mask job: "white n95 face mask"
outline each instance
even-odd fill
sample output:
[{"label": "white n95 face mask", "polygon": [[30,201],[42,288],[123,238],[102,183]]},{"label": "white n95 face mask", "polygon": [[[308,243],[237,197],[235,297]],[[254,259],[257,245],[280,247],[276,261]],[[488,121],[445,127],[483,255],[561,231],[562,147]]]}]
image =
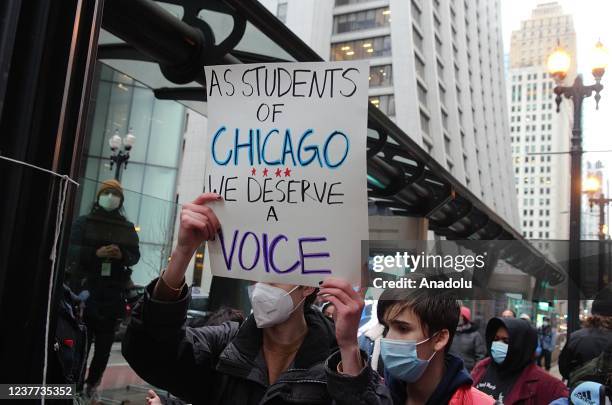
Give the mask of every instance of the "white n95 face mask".
[{"label": "white n95 face mask", "polygon": [[106,193],[108,194],[102,194],[99,198],[98,203],[101,207],[107,211],[112,211],[116,209],[120,206],[121,202],[121,198],[110,193]]},{"label": "white n95 face mask", "polygon": [[262,328],[270,327],[281,323],[288,319],[295,309],[299,307],[299,303],[294,307],[290,294],[300,286],[297,286],[288,292],[281,288],[259,282],[249,288],[249,294],[253,310],[253,313],[257,327]]}]

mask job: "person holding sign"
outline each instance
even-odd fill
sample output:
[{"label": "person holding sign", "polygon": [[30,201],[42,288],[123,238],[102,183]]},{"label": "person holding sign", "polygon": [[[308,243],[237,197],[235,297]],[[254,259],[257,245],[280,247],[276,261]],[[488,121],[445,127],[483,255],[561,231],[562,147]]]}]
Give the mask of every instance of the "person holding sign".
[{"label": "person holding sign", "polygon": [[360,280],[360,255],[350,253],[359,251],[362,240],[368,239],[367,152],[368,82],[369,69],[368,61],[344,61],[340,62],[307,62],[205,66],[207,105],[207,137],[203,155],[205,160],[204,191],[223,195],[223,204],[212,203],[216,216],[224,223],[224,232],[207,244],[212,274],[216,276],[263,282],[318,287],[317,283],[327,277],[335,277],[357,285]]},{"label": "person holding sign", "polygon": [[337,309],[335,327],[318,311],[310,308],[318,291],[312,286],[257,282],[251,290],[253,313],[240,326],[233,321],[217,326],[190,328],[185,324],[190,292],[185,283],[184,276],[188,263],[199,245],[216,237],[221,227],[219,220],[208,204],[222,200],[217,193],[205,193],[183,207],[177,244],[168,267],[159,278],[149,284],[142,300],[134,310],[123,344],[122,352],[130,365],[145,380],[189,402],[219,405],[250,404],[287,404],[291,403],[392,405],[392,401],[380,378],[366,363],[366,355],[358,349],[357,330],[364,301],[347,281],[329,278],[320,283],[319,295],[324,295]]}]

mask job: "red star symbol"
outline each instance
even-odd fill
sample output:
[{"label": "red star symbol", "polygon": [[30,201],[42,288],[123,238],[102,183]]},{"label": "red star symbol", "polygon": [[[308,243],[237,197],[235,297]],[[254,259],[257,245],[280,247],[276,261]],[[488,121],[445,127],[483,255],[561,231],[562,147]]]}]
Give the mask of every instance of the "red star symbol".
[{"label": "red star symbol", "polygon": [[263,176],[266,177],[268,176],[268,168],[264,168],[263,172]]},{"label": "red star symbol", "polygon": [[285,176],[285,177],[289,177],[291,174],[291,170],[288,168],[286,168],[284,172]]},{"label": "red star symbol", "polygon": [[256,174],[256,169],[254,168],[252,168],[251,173],[253,176]]},{"label": "red star symbol", "polygon": [[277,168],[277,170],[275,172],[276,177],[281,177],[282,172],[280,168]]}]

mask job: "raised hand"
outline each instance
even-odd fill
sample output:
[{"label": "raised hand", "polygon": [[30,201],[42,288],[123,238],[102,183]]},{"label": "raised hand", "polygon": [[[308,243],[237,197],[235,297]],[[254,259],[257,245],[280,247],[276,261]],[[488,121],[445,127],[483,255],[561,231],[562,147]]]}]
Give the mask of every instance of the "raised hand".
[{"label": "raised hand", "polygon": [[221,196],[214,193],[204,193],[197,197],[193,202],[183,205],[180,216],[180,224],[177,248],[186,253],[192,254],[202,242],[213,239],[221,226],[217,217],[211,208],[206,205],[209,202],[221,200]]},{"label": "raised hand", "polygon": [[341,352],[343,372],[347,374],[356,375],[360,372],[363,366],[357,340],[357,335],[359,323],[364,305],[364,301],[361,294],[355,291],[349,283],[343,280],[330,277],[323,281],[320,287],[319,295],[325,296],[325,299],[333,303],[336,308],[336,317],[335,321],[336,335],[336,339]]}]

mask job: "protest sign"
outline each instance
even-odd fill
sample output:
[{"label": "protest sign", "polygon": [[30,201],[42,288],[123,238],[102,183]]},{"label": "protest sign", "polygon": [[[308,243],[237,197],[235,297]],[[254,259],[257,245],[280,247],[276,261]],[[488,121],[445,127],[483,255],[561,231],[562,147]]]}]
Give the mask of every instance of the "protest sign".
[{"label": "protest sign", "polygon": [[205,68],[207,88],[208,115],[207,170],[205,176],[205,191],[218,192],[224,200],[211,205],[221,222],[222,232],[208,247],[213,275],[261,281],[317,286],[318,282],[329,276],[339,277],[358,285],[360,279],[360,240],[368,238],[367,211],[366,144],[369,63],[362,61],[323,63],[290,63],[211,66]]}]

